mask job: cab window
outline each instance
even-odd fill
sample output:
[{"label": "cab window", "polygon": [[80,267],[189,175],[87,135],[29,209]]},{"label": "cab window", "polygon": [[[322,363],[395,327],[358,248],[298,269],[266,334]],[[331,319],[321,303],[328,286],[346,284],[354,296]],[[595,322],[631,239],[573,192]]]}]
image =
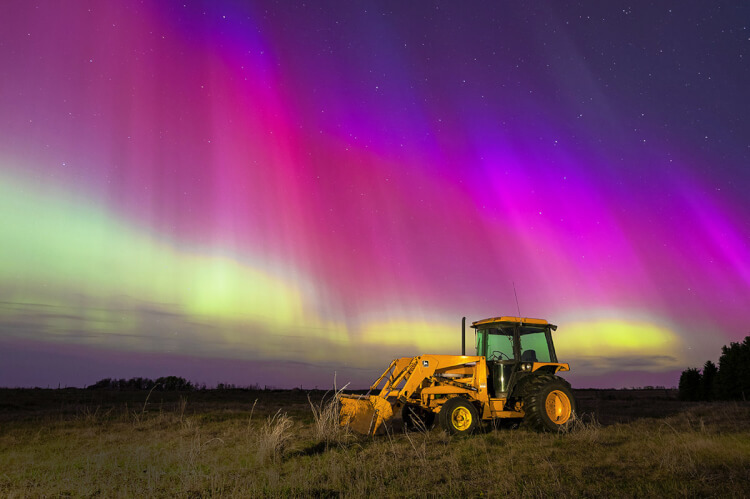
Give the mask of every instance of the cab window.
[{"label": "cab window", "polygon": [[523,328],[520,336],[521,358],[521,362],[551,362],[550,353],[545,330],[539,329]]}]

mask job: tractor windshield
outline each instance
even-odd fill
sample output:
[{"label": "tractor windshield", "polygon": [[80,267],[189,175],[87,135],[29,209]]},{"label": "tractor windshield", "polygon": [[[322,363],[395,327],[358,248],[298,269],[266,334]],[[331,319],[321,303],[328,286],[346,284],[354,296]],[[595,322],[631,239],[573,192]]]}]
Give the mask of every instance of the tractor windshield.
[{"label": "tractor windshield", "polygon": [[521,327],[520,332],[521,362],[551,362],[550,350],[547,338],[546,330],[542,328],[528,327]]},{"label": "tractor windshield", "polygon": [[476,335],[476,347],[477,355],[486,356],[488,360],[514,360],[513,343],[513,328],[490,328],[477,330]]}]

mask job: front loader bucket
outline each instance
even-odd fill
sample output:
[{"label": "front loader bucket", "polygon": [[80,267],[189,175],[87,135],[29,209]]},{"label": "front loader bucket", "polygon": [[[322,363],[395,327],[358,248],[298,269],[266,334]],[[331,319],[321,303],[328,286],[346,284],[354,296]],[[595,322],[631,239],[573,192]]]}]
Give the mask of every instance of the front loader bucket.
[{"label": "front loader bucket", "polygon": [[341,408],[340,409],[340,425],[347,426],[355,432],[366,435],[374,435],[380,428],[384,421],[389,421],[393,416],[393,408],[390,402],[379,396],[362,396],[358,395],[342,394],[340,397]]}]

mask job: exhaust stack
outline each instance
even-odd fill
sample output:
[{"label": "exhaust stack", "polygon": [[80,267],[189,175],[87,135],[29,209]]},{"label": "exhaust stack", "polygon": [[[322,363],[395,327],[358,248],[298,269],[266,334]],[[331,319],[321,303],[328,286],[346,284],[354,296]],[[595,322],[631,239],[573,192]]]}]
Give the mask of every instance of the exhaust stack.
[{"label": "exhaust stack", "polygon": [[461,354],[466,356],[465,351],[465,329],[466,317],[462,317],[462,347]]}]

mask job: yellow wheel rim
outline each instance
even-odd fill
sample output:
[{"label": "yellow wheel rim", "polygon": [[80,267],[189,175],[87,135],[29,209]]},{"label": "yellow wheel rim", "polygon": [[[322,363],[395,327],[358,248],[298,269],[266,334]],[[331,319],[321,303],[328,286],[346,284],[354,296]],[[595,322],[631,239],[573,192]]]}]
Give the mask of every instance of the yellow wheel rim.
[{"label": "yellow wheel rim", "polygon": [[472,415],[469,409],[462,407],[456,407],[451,414],[451,422],[454,428],[459,431],[465,431],[471,426],[472,422]]},{"label": "yellow wheel rim", "polygon": [[570,399],[565,393],[559,390],[554,390],[548,394],[545,404],[546,412],[551,421],[556,424],[561,425],[567,422],[570,418],[572,412]]}]

